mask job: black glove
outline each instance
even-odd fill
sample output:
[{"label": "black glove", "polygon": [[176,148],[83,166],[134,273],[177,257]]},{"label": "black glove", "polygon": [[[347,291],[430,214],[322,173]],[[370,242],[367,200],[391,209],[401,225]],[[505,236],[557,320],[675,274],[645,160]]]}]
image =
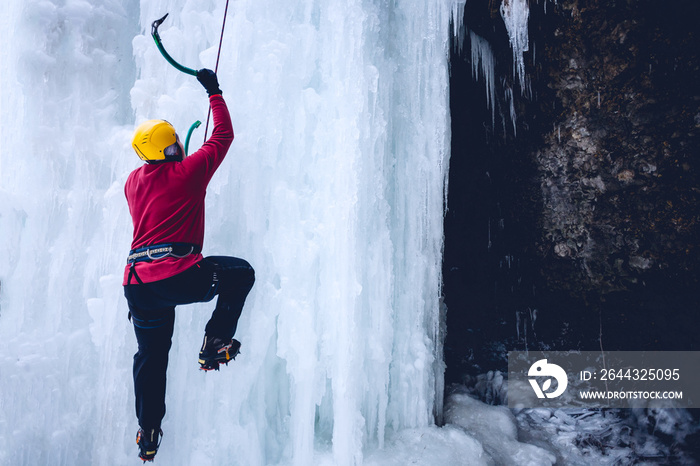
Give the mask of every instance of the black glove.
[{"label": "black glove", "polygon": [[203,85],[209,96],[223,94],[219,86],[216,73],[209,69],[201,69],[197,71],[196,79]]}]

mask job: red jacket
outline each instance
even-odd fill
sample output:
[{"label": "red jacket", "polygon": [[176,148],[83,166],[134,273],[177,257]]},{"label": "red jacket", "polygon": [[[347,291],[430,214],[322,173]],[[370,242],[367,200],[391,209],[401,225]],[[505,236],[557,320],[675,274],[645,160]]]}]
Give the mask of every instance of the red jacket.
[{"label": "red jacket", "polygon": [[[131,250],[145,246],[175,242],[196,244],[202,247],[204,235],[206,187],[225,157],[234,137],[230,116],[222,95],[210,96],[214,127],[212,135],[201,148],[180,162],[168,162],[157,164],[145,164],[131,173],[125,185],[125,193],[134,227]],[[171,257],[151,262],[139,262],[134,265],[141,282],[148,283],[171,277],[187,269],[202,259],[202,254],[194,254],[179,259]],[[134,277],[129,281],[129,264],[124,271],[124,285],[138,283]]]}]

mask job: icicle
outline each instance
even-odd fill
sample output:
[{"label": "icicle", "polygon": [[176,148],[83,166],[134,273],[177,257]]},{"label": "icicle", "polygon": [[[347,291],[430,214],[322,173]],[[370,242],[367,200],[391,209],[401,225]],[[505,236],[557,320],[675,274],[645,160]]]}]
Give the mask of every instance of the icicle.
[{"label": "icicle", "polygon": [[453,5],[452,10],[453,31],[453,35],[456,39],[455,43],[457,52],[461,54],[463,49],[463,45],[465,36],[464,15],[466,0],[456,0]]},{"label": "icicle", "polygon": [[505,24],[508,33],[513,54],[514,73],[519,79],[521,90],[524,89],[525,79],[524,52],[529,50],[528,31],[529,8],[526,0],[504,0],[500,8],[500,12]]},{"label": "icicle", "polygon": [[488,241],[487,248],[490,252],[492,246],[491,235],[491,220],[489,217],[488,224]]},{"label": "icicle", "polygon": [[513,127],[514,135],[517,135],[517,130],[516,125],[517,117],[514,104],[513,91],[511,87],[505,87],[504,94],[505,100],[509,107],[509,111],[511,120]]},{"label": "icicle", "polygon": [[472,75],[475,80],[479,80],[479,73],[483,76],[486,89],[487,107],[491,109],[492,115],[492,126],[495,126],[495,62],[491,47],[487,40],[470,31],[471,53]]},{"label": "icicle", "polygon": [[533,100],[532,83],[532,82],[529,76],[526,76],[526,86],[522,93],[526,97],[531,100]]}]

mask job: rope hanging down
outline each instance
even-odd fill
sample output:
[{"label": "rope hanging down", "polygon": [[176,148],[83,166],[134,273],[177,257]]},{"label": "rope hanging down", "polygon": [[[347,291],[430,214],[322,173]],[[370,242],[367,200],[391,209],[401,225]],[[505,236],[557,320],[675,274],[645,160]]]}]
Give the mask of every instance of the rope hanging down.
[{"label": "rope hanging down", "polygon": [[[225,26],[226,22],[227,12],[229,4],[229,0],[226,1],[226,2],[223,20],[218,50],[216,63],[214,72],[218,74],[218,68],[223,39]],[[210,117],[211,113],[211,106],[208,112],[206,125],[205,127],[204,142],[206,142]]]}]

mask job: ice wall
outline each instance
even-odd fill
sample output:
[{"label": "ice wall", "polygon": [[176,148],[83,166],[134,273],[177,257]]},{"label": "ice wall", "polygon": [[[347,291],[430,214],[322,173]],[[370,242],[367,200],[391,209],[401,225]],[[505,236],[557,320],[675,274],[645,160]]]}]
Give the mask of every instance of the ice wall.
[{"label": "ice wall", "polygon": [[[447,0],[404,4],[350,1],[268,2],[241,0],[231,2],[219,71],[221,86],[232,113],[237,138],[208,191],[205,253],[238,255],[251,261],[258,277],[238,329],[243,353],[234,364],[215,374],[198,372],[196,358],[210,305],[179,307],[168,375],[168,412],[163,424],[165,435],[157,460],[163,464],[361,464],[367,451],[384,446],[386,434],[403,429],[430,425],[442,406],[442,361],[440,303],[442,224],[449,144],[447,49],[450,11]],[[187,67],[214,67],[224,3],[211,1],[39,0],[11,3],[0,25],[14,38],[2,47],[2,151],[0,155],[0,251],[6,253],[0,267],[0,408],[0,464],[133,464],[136,454],[130,359],[136,348],[120,286],[121,272],[130,241],[131,226],[122,191],[126,175],[140,163],[128,145],[134,124],[146,118],[168,118],[183,134],[195,119],[206,119],[207,97],[194,78],[177,72],[160,57],[148,33],[152,19],[171,13],[160,32],[167,49]],[[191,151],[201,142],[203,127],[192,136]]]},{"label": "ice wall", "polygon": [[130,402],[128,360],[132,342],[115,273],[123,263],[123,248],[128,244],[129,222],[117,181],[134,164],[124,157],[133,125],[128,93],[136,75],[131,48],[125,38],[139,31],[132,13],[138,10],[137,1],[13,1],[4,3],[0,26],[3,32],[0,90],[0,253],[0,465],[111,464],[107,458],[115,457],[120,463],[121,451],[132,444],[133,428],[125,408]]}]

